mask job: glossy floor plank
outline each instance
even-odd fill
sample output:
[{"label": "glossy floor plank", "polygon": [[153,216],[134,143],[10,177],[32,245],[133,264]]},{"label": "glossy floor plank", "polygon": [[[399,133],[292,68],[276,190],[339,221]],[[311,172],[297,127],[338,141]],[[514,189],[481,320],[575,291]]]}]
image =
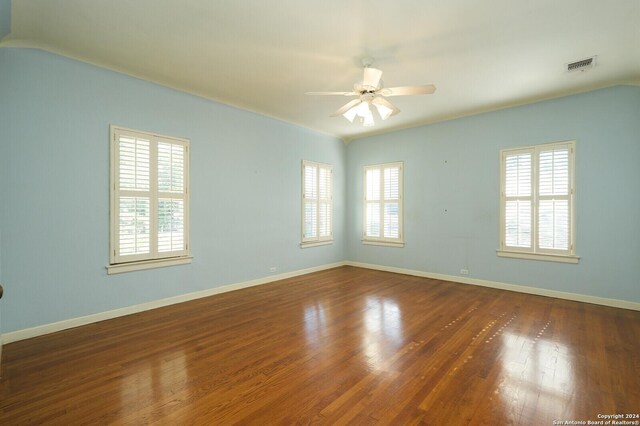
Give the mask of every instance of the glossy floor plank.
[{"label": "glossy floor plank", "polygon": [[3,378],[0,384],[0,424],[430,424],[434,425],[487,424],[552,425],[554,420],[598,420],[598,414],[640,413],[640,312],[612,308],[351,267],[343,267],[119,318],[4,346]]}]

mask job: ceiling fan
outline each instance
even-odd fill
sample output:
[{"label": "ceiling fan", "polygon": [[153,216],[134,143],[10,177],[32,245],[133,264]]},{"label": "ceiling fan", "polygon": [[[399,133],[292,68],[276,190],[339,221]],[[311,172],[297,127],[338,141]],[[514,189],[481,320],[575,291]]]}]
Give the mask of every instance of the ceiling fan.
[{"label": "ceiling fan", "polygon": [[349,122],[353,122],[356,117],[359,117],[359,121],[366,127],[375,125],[371,106],[374,105],[381,119],[385,120],[389,117],[397,114],[401,111],[385,98],[385,97],[425,94],[430,94],[434,93],[436,89],[434,85],[426,85],[404,86],[389,88],[384,88],[381,79],[382,71],[371,67],[372,60],[368,58],[363,60],[364,70],[363,82],[354,84],[353,91],[347,92],[307,92],[306,95],[330,95],[357,96],[357,99],[352,100],[343,106],[330,116],[334,117],[342,114]]}]

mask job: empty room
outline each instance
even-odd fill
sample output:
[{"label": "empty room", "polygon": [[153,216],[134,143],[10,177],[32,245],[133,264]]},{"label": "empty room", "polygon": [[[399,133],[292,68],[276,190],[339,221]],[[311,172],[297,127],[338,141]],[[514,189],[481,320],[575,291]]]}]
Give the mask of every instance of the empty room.
[{"label": "empty room", "polygon": [[447,1],[79,0],[0,0],[0,425],[80,424],[255,425],[327,424],[432,425],[640,425],[640,2],[636,0]]}]

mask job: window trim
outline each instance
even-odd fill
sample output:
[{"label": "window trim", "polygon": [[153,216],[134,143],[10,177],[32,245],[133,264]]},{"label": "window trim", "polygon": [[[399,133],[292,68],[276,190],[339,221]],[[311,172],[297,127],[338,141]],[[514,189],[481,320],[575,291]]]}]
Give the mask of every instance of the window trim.
[{"label": "window trim", "polygon": [[555,255],[535,253],[525,252],[517,252],[505,250],[496,250],[496,252],[499,257],[525,259],[543,261],[550,261],[564,263],[579,263],[580,257],[575,255]]},{"label": "window trim", "polygon": [[[497,255],[501,257],[560,262],[565,263],[578,263],[580,258],[576,253],[576,245],[575,236],[576,227],[575,214],[576,210],[575,203],[575,164],[576,140],[568,140],[555,142],[500,150],[500,165],[499,212],[499,247],[496,251]],[[539,162],[540,152],[563,147],[569,148],[569,193],[567,197],[569,204],[569,249],[565,251],[550,249],[539,248],[538,215],[540,198],[538,186]],[[532,207],[532,241],[531,248],[521,247],[507,247],[505,242],[506,234],[505,225],[506,217],[506,197],[505,190],[506,176],[505,163],[506,155],[530,152],[532,156],[532,171],[531,196],[526,198],[530,198]]]},{"label": "window trim", "polygon": [[[362,218],[363,224],[362,235],[363,237],[361,241],[363,245],[373,245],[391,247],[404,247],[405,243],[404,238],[404,223],[403,219],[404,207],[403,184],[404,178],[403,161],[397,161],[395,162],[383,163],[364,166],[362,178],[363,186],[362,197],[363,205]],[[398,199],[399,209],[399,238],[379,237],[371,237],[366,235],[367,195],[366,178],[368,170],[380,170],[380,194],[381,234],[384,233],[384,177],[384,168],[399,167],[399,182],[398,187],[399,195]]]},{"label": "window trim", "polygon": [[[333,231],[334,218],[333,205],[333,166],[330,164],[306,160],[302,160],[301,167],[301,236],[300,248],[307,248],[331,244],[334,242]],[[329,236],[320,236],[319,227],[320,229],[320,205],[321,201],[327,202],[327,199],[321,199],[319,190],[320,180],[320,169],[323,168],[329,170],[330,177],[329,182],[329,194],[330,196],[328,200],[330,208],[329,227]],[[315,201],[317,207],[316,212],[317,216],[317,237],[305,237],[305,203],[310,200]],[[317,197],[313,198],[306,197],[305,189],[306,183],[305,168],[308,166],[316,167],[316,179],[317,185],[316,189]]]},{"label": "window trim", "polygon": [[[189,139],[165,135],[158,133],[126,128],[121,126],[111,125],[109,135],[110,159],[110,179],[109,184],[110,204],[109,255],[109,264],[106,268],[108,274],[112,274],[154,268],[191,263],[192,259],[189,241],[189,222],[190,210],[189,206],[190,144]],[[142,136],[151,140],[156,149],[150,149],[150,163],[154,165],[157,160],[157,143],[165,141],[185,146],[184,165],[184,225],[184,241],[185,249],[179,252],[172,252],[164,254],[157,253],[153,256],[154,248],[149,255],[131,256],[124,262],[116,256],[117,248],[118,215],[117,206],[118,191],[117,186],[117,167],[119,160],[116,156],[118,152],[116,148],[117,136],[122,133]],[[157,209],[157,202],[161,196],[157,188],[157,182],[153,182],[153,173],[150,173],[150,186],[148,196],[150,200],[150,209]],[[150,229],[157,229],[157,217],[150,219]],[[150,247],[157,241],[150,233]]]}]

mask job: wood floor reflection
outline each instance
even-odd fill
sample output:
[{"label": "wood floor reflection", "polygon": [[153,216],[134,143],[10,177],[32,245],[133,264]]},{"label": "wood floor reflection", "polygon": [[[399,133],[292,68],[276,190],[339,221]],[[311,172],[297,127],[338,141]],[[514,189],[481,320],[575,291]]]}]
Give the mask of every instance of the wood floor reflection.
[{"label": "wood floor reflection", "polygon": [[0,384],[0,424],[235,424],[488,424],[552,425],[554,420],[598,420],[598,414],[640,413],[640,312],[606,307],[351,267],[340,268],[210,297],[6,345],[3,352],[3,378]]}]

